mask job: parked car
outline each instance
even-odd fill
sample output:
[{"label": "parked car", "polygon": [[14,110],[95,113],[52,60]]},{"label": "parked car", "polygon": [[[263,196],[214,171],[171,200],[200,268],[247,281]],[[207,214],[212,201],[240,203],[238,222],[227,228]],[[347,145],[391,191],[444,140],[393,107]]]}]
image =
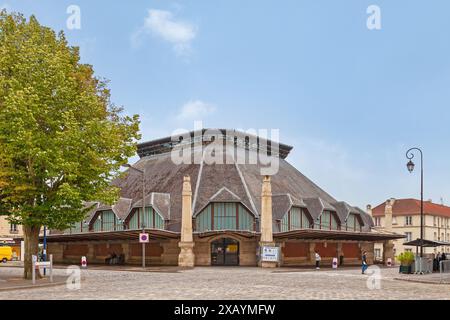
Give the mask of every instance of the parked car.
[{"label": "parked car", "polygon": [[0,246],[0,261],[4,263],[8,262],[6,261],[11,261],[12,259],[13,254],[12,253],[12,248],[8,246]]}]

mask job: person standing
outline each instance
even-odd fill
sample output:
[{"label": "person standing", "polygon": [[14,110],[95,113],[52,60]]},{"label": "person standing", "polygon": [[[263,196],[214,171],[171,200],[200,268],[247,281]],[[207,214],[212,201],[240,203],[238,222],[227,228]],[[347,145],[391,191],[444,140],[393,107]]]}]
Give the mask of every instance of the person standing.
[{"label": "person standing", "polygon": [[320,265],[321,257],[319,253],[317,252],[319,251],[315,251],[315,258],[316,266],[316,270],[319,270],[320,269]]},{"label": "person standing", "polygon": [[365,274],[365,270],[366,271],[368,267],[367,260],[367,253],[368,252],[364,251],[362,257],[362,274]]}]

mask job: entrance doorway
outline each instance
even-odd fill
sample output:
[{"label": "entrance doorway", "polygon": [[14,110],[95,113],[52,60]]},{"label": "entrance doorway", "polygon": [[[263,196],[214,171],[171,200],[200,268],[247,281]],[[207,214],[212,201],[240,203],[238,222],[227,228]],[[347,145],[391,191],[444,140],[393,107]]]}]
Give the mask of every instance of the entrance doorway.
[{"label": "entrance doorway", "polygon": [[211,265],[216,266],[239,266],[239,242],[233,239],[227,238],[223,238],[213,241],[211,244]]}]

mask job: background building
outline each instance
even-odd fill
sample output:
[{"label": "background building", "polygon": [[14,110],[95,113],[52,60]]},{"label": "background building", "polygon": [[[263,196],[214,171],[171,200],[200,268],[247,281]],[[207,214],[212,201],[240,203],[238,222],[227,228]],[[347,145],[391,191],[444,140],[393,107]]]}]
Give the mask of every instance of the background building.
[{"label": "background building", "polygon": [[[392,198],[381,204],[373,208],[369,204],[368,209],[368,213],[372,215],[374,223],[374,230],[393,232],[405,235],[405,239],[394,240],[394,254],[397,255],[405,251],[411,251],[415,252],[415,247],[403,246],[403,243],[420,238],[420,210],[421,204],[420,200],[414,199],[396,199]],[[450,207],[434,203],[430,200],[424,202],[424,239],[428,240],[450,242]],[[450,252],[450,247],[438,247],[436,248],[424,248],[424,254],[430,254],[438,252]],[[381,244],[375,244],[375,256],[381,259],[383,250]]]},{"label": "background building", "polygon": [[23,236],[22,227],[23,226],[12,224],[7,220],[6,216],[0,216],[0,245],[10,245],[13,249],[13,255],[19,259],[21,258],[21,241],[15,239]]}]

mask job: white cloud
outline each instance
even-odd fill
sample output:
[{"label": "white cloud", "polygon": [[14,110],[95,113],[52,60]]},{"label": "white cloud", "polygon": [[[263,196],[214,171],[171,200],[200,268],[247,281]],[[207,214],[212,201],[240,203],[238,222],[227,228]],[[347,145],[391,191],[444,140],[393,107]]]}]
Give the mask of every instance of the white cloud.
[{"label": "white cloud", "polygon": [[145,36],[146,35],[150,35],[161,39],[172,44],[175,51],[178,55],[188,54],[191,49],[191,42],[195,39],[197,32],[197,27],[190,23],[185,21],[177,20],[172,13],[173,12],[162,10],[150,9],[142,27],[140,28],[133,34],[131,39],[134,46],[139,46],[142,42]]},{"label": "white cloud", "polygon": [[202,118],[211,114],[215,112],[216,108],[214,105],[206,103],[200,100],[194,100],[190,101],[183,105],[178,116],[177,115],[178,120],[188,120],[186,119],[195,120],[202,120]]}]

